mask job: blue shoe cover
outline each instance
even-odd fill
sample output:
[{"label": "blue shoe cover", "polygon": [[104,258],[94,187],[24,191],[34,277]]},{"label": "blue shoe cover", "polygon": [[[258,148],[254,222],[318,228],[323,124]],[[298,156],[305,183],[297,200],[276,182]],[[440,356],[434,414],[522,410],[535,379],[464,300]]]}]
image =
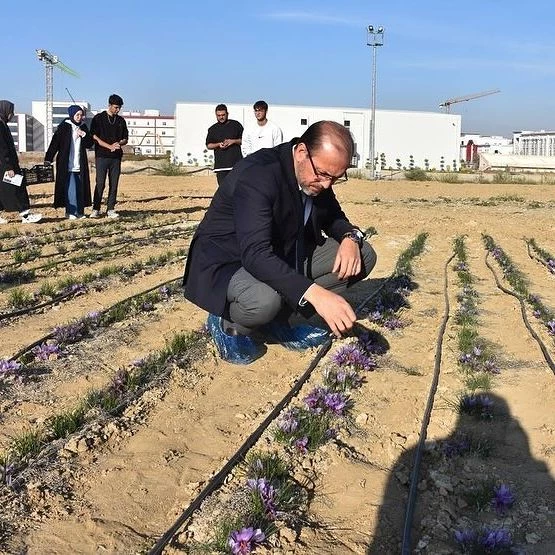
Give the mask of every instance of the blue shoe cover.
[{"label": "blue shoe cover", "polygon": [[222,328],[223,318],[210,314],[207,321],[207,328],[218,350],[220,357],[224,360],[231,363],[244,365],[249,364],[264,354],[266,349],[263,344],[258,343],[248,336],[244,335],[229,335],[224,332]]},{"label": "blue shoe cover", "polygon": [[311,347],[318,347],[324,343],[330,335],[330,331],[308,325],[300,325],[292,327],[287,324],[272,321],[258,329],[270,336],[279,343],[289,349],[298,351],[307,349]]}]

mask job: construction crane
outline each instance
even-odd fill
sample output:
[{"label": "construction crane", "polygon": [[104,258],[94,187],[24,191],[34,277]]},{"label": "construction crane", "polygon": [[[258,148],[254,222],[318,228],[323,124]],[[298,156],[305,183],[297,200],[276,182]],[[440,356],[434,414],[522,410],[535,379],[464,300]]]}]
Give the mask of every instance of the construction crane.
[{"label": "construction crane", "polygon": [[450,113],[450,105],[457,103],[471,100],[498,93],[501,92],[499,89],[494,89],[464,96],[449,99],[442,102],[439,106],[445,110],[445,113]]},{"label": "construction crane", "polygon": [[53,70],[54,66],[68,74],[78,78],[78,74],[73,70],[61,62],[57,56],[43,49],[35,49],[39,60],[43,62],[45,67],[46,115],[45,150],[48,146],[52,137],[53,96]]}]

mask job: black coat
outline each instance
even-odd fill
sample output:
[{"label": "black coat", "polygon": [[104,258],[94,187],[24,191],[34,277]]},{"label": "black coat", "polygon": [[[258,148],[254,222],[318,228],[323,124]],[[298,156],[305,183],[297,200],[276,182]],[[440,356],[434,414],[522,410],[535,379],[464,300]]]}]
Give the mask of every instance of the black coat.
[{"label": "black coat", "polygon": [[[303,294],[313,282],[295,269],[296,257],[295,251],[297,238],[303,231],[303,206],[294,171],[292,149],[297,139],[270,149],[262,149],[239,161],[215,194],[208,210],[195,234],[190,248],[184,275],[185,297],[212,314],[227,316],[227,290],[231,277],[242,266],[256,278],[276,290],[290,307],[296,308]],[[353,229],[339,205],[331,187],[313,198],[313,208],[306,228],[315,243],[323,245],[322,231],[339,242],[344,234]]]},{"label": "black coat", "polygon": [[[69,122],[63,121],[57,128],[52,138],[51,142],[45,155],[45,160],[52,163],[56,154],[56,174],[54,194],[54,208],[66,207],[66,187],[69,177],[69,165],[70,147],[72,140],[72,127]],[[80,166],[80,175],[83,198],[85,207],[91,206],[91,197],[90,182],[88,162],[86,149],[92,146],[94,141],[90,132],[84,123],[80,127],[86,134],[81,140],[79,156]]]},{"label": "black coat", "polygon": [[3,182],[2,179],[6,171],[12,170],[16,173],[21,173],[18,157],[14,142],[9,128],[5,122],[0,119],[0,209],[8,211],[18,211],[20,212],[29,208],[29,200],[25,180],[21,186],[17,186]]}]

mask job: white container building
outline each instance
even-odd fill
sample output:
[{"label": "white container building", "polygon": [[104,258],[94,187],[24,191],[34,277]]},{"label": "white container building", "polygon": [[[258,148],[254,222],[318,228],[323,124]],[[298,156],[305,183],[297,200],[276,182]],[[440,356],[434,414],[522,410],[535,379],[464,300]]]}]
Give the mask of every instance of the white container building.
[{"label": "white container building", "polygon": [[[375,141],[375,157],[378,168],[393,169],[413,167],[443,169],[459,164],[459,151],[461,128],[461,115],[426,112],[383,110],[376,110]],[[361,169],[369,166],[371,109],[357,108],[276,105],[269,105],[268,117],[282,129],[284,141],[300,136],[308,126],[317,121],[326,119],[341,123],[351,130],[356,144],[356,166]],[[218,102],[188,103],[176,103],[175,136],[175,160],[186,165],[211,165],[213,152],[206,150],[205,141],[208,127],[216,122],[215,109]],[[245,127],[255,124],[252,104],[227,103],[230,119],[238,120]]]}]

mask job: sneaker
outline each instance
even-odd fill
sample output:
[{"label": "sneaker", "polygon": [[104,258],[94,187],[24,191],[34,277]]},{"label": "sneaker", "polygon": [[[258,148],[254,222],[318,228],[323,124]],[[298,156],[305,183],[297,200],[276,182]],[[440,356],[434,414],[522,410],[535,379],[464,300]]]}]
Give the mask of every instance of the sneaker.
[{"label": "sneaker", "polygon": [[42,214],[38,213],[30,213],[30,212],[22,216],[22,223],[35,223],[39,222],[42,218]]},{"label": "sneaker", "polygon": [[210,314],[207,321],[207,328],[218,350],[220,357],[226,361],[235,364],[249,364],[263,355],[266,350],[264,345],[245,335],[229,335],[224,332],[222,326],[223,318]]},{"label": "sneaker", "polygon": [[100,211],[99,210],[95,210],[93,209],[89,216],[89,218],[97,218],[101,217]]},{"label": "sneaker", "polygon": [[6,218],[0,217],[0,225],[3,224],[7,224],[8,222],[8,220]]},{"label": "sneaker", "polygon": [[84,214],[78,214],[76,217],[76,219],[80,220],[81,219],[86,219],[87,216]]},{"label": "sneaker", "polygon": [[72,220],[76,220],[77,218],[77,216],[72,214],[69,214],[67,217],[67,219]]},{"label": "sneaker", "polygon": [[107,216],[108,218],[112,218],[114,219],[119,217],[119,213],[118,213],[114,210],[108,210],[107,212]]},{"label": "sneaker", "polygon": [[274,320],[260,327],[260,331],[266,334],[279,343],[288,349],[297,351],[307,349],[311,347],[318,347],[326,342],[330,336],[330,331],[308,325],[300,325],[292,327],[285,323],[281,323]]}]

